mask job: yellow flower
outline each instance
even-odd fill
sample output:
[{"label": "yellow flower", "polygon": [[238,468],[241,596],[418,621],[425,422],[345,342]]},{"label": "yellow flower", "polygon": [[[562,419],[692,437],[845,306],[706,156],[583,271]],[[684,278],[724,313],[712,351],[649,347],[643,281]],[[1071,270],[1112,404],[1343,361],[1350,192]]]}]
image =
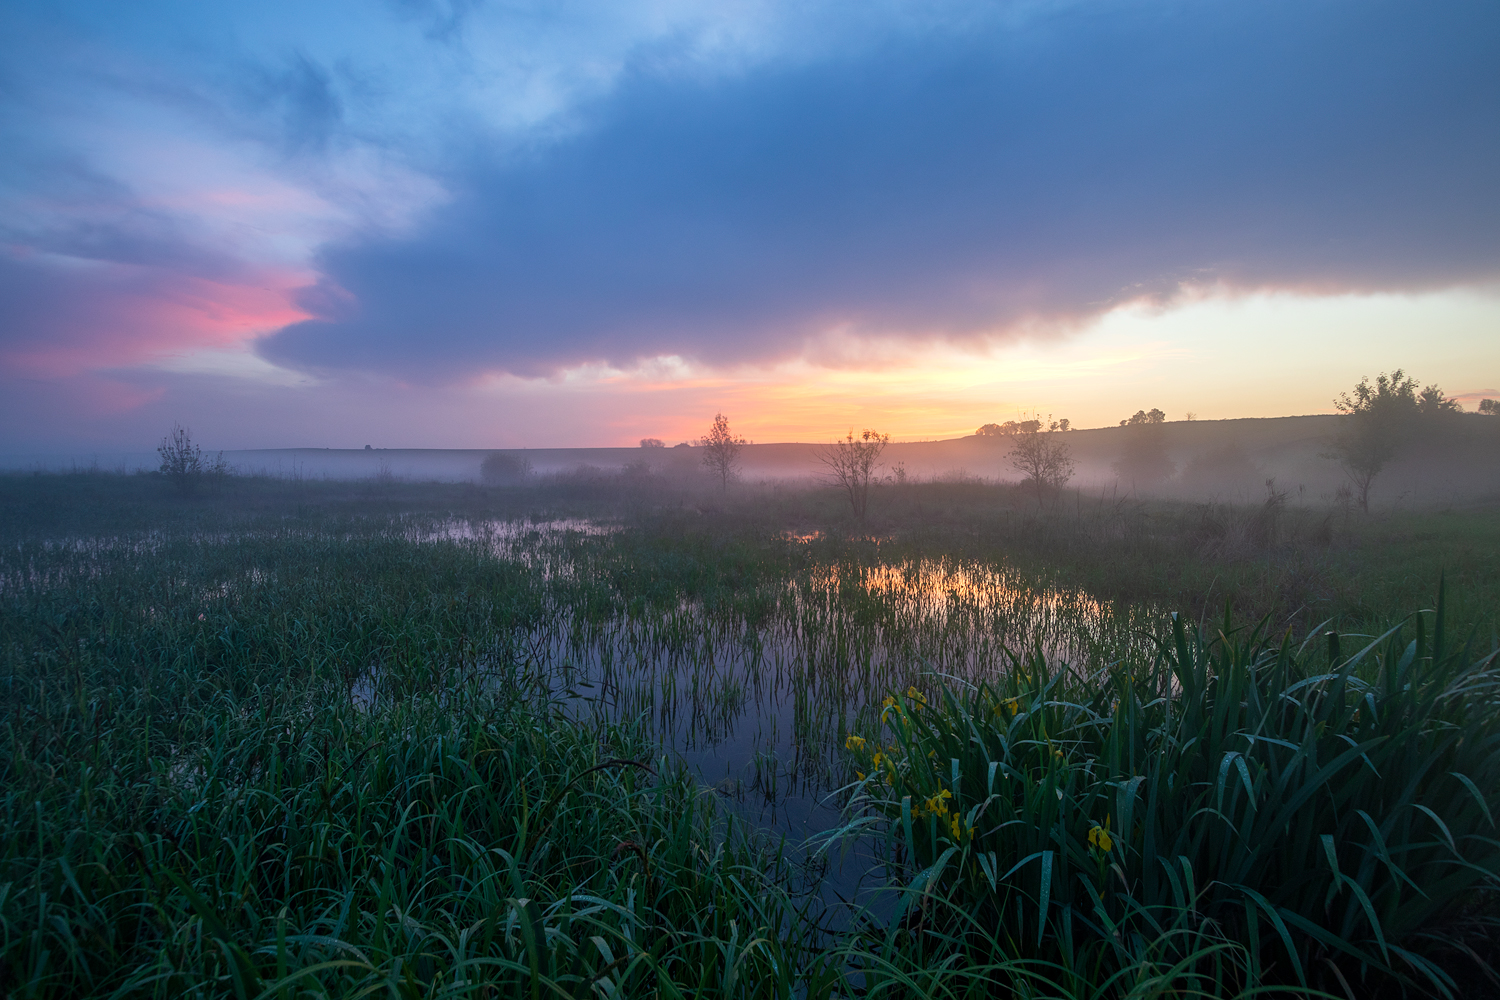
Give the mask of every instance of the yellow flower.
[{"label": "yellow flower", "polygon": [[863,772],[856,771],[856,775],[858,780],[863,781],[865,780],[866,776]]},{"label": "yellow flower", "polygon": [[880,767],[885,756],[880,752],[877,751],[873,757],[873,763],[876,768]]},{"label": "yellow flower", "polygon": [[1089,832],[1088,839],[1091,846],[1095,846],[1107,853],[1112,852],[1113,840],[1108,830],[1109,818],[1107,817],[1105,826],[1094,825]]},{"label": "yellow flower", "polygon": [[914,686],[909,686],[906,693],[906,697],[911,701],[914,710],[927,706],[927,701],[924,695],[916,690]]},{"label": "yellow flower", "polygon": [[845,746],[847,750],[863,750],[866,741],[864,738],[851,734],[847,737]]},{"label": "yellow flower", "polygon": [[894,696],[887,696],[882,703],[884,709],[888,709],[894,706],[896,702]]},{"label": "yellow flower", "polygon": [[1006,704],[1007,711],[1012,715],[1016,714],[1019,710],[1019,703],[1018,699],[1010,699]]}]

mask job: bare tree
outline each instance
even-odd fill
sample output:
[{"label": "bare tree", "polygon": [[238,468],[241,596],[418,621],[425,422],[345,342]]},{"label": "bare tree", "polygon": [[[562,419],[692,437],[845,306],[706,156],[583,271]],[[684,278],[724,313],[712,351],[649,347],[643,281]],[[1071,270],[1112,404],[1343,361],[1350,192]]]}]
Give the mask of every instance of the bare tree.
[{"label": "bare tree", "polygon": [[741,448],[748,442],[743,438],[735,436],[731,431],[726,416],[717,412],[708,434],[699,439],[699,446],[703,448],[702,464],[721,479],[721,489],[727,491],[727,484],[737,473]]},{"label": "bare tree", "polygon": [[640,447],[649,449],[652,448],[665,448],[664,442],[661,439],[648,437],[640,440]]},{"label": "bare tree", "polygon": [[1041,430],[1043,424],[1039,421],[1025,421],[1028,428],[1015,434],[1015,442],[1009,457],[1011,466],[1022,474],[1035,492],[1040,506],[1048,492],[1062,489],[1072,477],[1074,469],[1069,447],[1059,436],[1064,433],[1065,421],[1053,421],[1047,430]]},{"label": "bare tree", "polygon": [[[844,440],[834,442],[831,446],[820,448],[815,453],[819,461],[825,466],[829,480],[845,492],[855,517],[862,522],[866,513],[870,486],[879,463],[879,457],[889,442],[889,435],[866,429],[856,439],[851,429]],[[901,472],[904,481],[905,471],[903,466]]]}]

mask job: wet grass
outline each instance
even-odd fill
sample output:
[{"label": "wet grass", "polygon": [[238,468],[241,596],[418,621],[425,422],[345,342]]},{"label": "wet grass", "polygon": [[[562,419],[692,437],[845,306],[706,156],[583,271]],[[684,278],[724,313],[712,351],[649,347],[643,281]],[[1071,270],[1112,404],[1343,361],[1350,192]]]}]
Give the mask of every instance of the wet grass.
[{"label": "wet grass", "polygon": [[[1342,993],[1400,980],[1441,994],[1465,933],[1481,944],[1496,864],[1493,663],[1483,558],[1456,573],[1479,596],[1451,602],[1442,640],[1427,617],[1370,649],[1286,646],[1280,624],[1256,636],[1228,624],[1172,633],[1165,582],[1120,601],[1077,584],[1129,569],[1089,569],[1082,552],[1163,556],[1165,518],[1243,517],[1253,528],[1210,528],[1182,553],[1245,579],[1306,541],[1290,513],[1268,534],[1249,511],[1007,508],[1005,491],[957,483],[884,499],[914,504],[906,521],[851,529],[820,494],[772,489],[711,505],[666,483],[636,482],[610,505],[574,482],[534,492],[431,485],[232,482],[223,494],[180,501],[147,477],[70,476],[0,480],[0,989],[13,996],[960,996],[1099,997]],[[1398,524],[1356,525],[1315,544],[1370,575],[1347,620],[1400,617],[1432,599],[1422,560],[1489,535],[1434,512]],[[747,807],[757,800],[782,808],[798,802],[841,840],[805,847]],[[853,890],[822,878],[846,847],[874,876]],[[729,787],[710,792],[704,760],[741,740]],[[608,515],[607,531],[549,519]],[[549,520],[496,523],[527,509]],[[1217,582],[1193,613],[1223,601]],[[872,766],[881,741],[902,747]]]}]

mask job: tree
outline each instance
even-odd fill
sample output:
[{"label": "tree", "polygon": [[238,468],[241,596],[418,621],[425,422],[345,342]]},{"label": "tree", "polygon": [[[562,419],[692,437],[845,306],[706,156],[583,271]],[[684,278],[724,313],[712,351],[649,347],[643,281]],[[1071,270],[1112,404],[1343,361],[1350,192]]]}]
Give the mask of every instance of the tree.
[{"label": "tree", "polygon": [[1129,418],[1120,420],[1120,426],[1143,426],[1158,425],[1165,422],[1166,414],[1158,408],[1154,408],[1148,412],[1144,410],[1139,410]]},{"label": "tree", "polygon": [[658,449],[666,447],[661,439],[655,438],[644,438],[640,440],[640,447],[647,449],[655,448]]},{"label": "tree", "polygon": [[742,437],[736,437],[731,431],[726,416],[717,412],[708,434],[699,439],[699,444],[704,450],[701,460],[704,466],[721,479],[721,489],[727,491],[727,483],[737,474],[739,453],[747,441]]},{"label": "tree", "polygon": [[[889,435],[866,429],[856,439],[851,429],[844,439],[816,452],[818,460],[826,467],[829,480],[844,491],[856,519],[863,521],[866,513],[870,486],[877,468],[880,455],[889,442]],[[901,471],[904,480],[904,466]]]},{"label": "tree", "polygon": [[1480,414],[1493,415],[1500,415],[1500,401],[1493,399],[1483,399],[1478,404],[1477,410]]},{"label": "tree", "polygon": [[1026,478],[1022,481],[1031,485],[1041,506],[1047,492],[1061,490],[1073,476],[1074,466],[1068,445],[1058,438],[1068,425],[1068,421],[1053,421],[1044,432],[1040,420],[1025,421],[1027,429],[1017,433],[1009,458],[1011,466]]},{"label": "tree", "polygon": [[1395,454],[1420,419],[1430,419],[1459,412],[1458,402],[1445,397],[1437,386],[1431,385],[1419,390],[1417,381],[1398,369],[1390,373],[1380,373],[1373,382],[1366,376],[1349,392],[1341,393],[1333,403],[1342,416],[1342,426],[1334,441],[1330,457],[1338,461],[1354,489],[1362,512],[1368,512],[1370,490],[1375,479]]},{"label": "tree", "polygon": [[1148,411],[1139,409],[1133,416],[1120,420],[1120,426],[1127,429],[1123,455],[1113,466],[1117,475],[1138,484],[1151,484],[1168,478],[1175,472],[1175,466],[1166,453],[1163,432],[1166,415],[1159,407]]},{"label": "tree", "polygon": [[990,423],[983,425],[976,430],[976,436],[983,438],[990,438],[1013,437],[1018,434],[1032,432],[1041,429],[1041,421],[1036,419],[1017,422],[1013,420],[1007,421],[1002,424]]}]

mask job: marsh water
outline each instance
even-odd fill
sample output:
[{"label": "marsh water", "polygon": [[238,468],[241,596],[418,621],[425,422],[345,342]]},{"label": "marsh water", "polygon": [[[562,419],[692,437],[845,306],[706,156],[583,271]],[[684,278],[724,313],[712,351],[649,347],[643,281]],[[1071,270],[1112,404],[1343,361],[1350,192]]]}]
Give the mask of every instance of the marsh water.
[{"label": "marsh water", "polygon": [[[628,601],[607,613],[556,602],[542,624],[514,638],[507,683],[522,675],[579,718],[646,721],[666,751],[684,762],[742,818],[795,844],[840,825],[841,788],[853,777],[841,761],[846,734],[877,730],[880,704],[889,692],[977,684],[1009,668],[1011,655],[1040,650],[1054,663],[1107,662],[1155,631],[1152,608],[1097,600],[1083,592],[1049,585],[991,563],[947,557],[812,563],[809,569],[750,586],[732,602],[683,599],[668,607]],[[455,521],[413,530],[413,540],[482,546],[498,558],[518,562],[545,580],[586,582],[611,543],[610,526],[575,521]],[[813,538],[788,538],[789,544],[810,544]]]}]

